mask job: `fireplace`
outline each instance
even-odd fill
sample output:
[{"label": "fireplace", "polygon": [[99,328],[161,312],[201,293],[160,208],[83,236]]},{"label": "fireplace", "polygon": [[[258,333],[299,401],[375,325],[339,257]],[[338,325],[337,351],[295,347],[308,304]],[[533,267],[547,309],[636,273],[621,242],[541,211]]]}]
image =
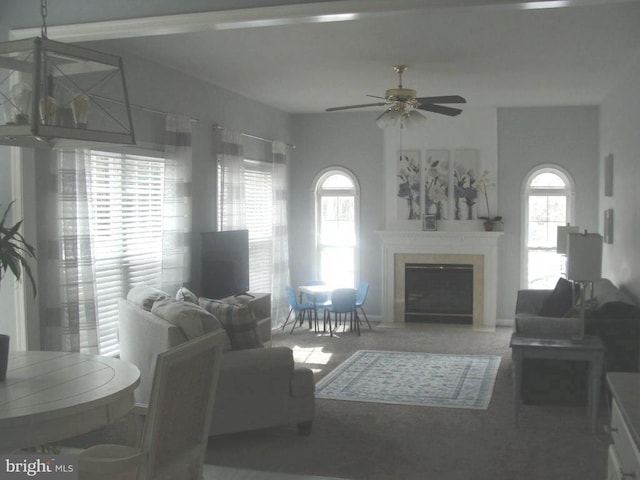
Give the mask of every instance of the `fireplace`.
[{"label": "fireplace", "polygon": [[472,324],[473,304],[473,264],[434,264],[406,263],[405,268],[405,322],[422,322]]},{"label": "fireplace", "polygon": [[497,244],[502,232],[437,231],[433,232],[417,231],[394,231],[388,230],[378,232],[382,239],[383,253],[383,321],[396,323],[413,322],[417,321],[406,310],[407,299],[405,270],[407,265],[440,265],[455,266],[472,265],[471,310],[471,324],[473,329],[491,331],[495,328],[497,291]]}]

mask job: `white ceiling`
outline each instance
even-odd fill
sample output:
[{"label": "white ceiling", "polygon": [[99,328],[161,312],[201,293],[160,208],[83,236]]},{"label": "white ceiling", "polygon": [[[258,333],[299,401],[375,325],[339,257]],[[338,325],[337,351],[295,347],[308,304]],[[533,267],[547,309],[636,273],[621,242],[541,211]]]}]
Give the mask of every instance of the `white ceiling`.
[{"label": "white ceiling", "polygon": [[[235,92],[290,113],[322,112],[329,107],[373,102],[366,94],[379,95],[398,84],[393,64],[406,64],[410,67],[404,77],[404,87],[416,89],[419,96],[461,94],[473,106],[598,105],[623,72],[640,55],[640,1],[572,0],[567,8],[526,9],[510,0],[446,0],[364,1],[354,0],[241,10],[184,16],[162,17],[162,27],[139,23],[140,27],[114,36],[127,37],[112,40],[117,47],[188,73]],[[343,21],[317,21],[329,14],[347,12],[358,19]],[[155,35],[157,29],[185,33]],[[561,2],[544,2],[556,6]]]}]

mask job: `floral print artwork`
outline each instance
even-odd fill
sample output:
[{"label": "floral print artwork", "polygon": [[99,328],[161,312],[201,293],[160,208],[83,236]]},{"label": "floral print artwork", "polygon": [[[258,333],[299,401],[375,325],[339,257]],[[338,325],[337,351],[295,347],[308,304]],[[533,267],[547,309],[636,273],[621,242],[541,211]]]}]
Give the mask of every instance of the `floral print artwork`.
[{"label": "floral print artwork", "polygon": [[[397,182],[396,209],[398,220],[422,220],[424,215],[434,215],[437,220],[460,220],[465,221],[491,218],[487,188],[495,186],[487,170],[480,172],[479,150],[470,148],[453,150],[441,149],[426,149],[423,157],[420,150],[401,150],[397,152],[396,175]],[[502,217],[495,217],[499,222]]]},{"label": "floral print artwork", "polygon": [[421,171],[420,168],[420,152],[416,151],[401,151],[398,156],[397,171],[398,184],[397,203],[398,219],[417,220],[421,219],[420,198]]},{"label": "floral print artwork", "polygon": [[476,150],[470,149],[464,150],[455,150],[454,181],[455,220],[472,220],[476,218],[476,213],[474,208],[478,195],[476,183],[477,182],[478,154]]},{"label": "floral print artwork", "polygon": [[449,193],[449,154],[448,150],[427,150],[425,162],[425,180],[424,184],[425,192],[425,214],[434,214],[438,220],[445,220],[449,218],[449,203],[448,199]]}]

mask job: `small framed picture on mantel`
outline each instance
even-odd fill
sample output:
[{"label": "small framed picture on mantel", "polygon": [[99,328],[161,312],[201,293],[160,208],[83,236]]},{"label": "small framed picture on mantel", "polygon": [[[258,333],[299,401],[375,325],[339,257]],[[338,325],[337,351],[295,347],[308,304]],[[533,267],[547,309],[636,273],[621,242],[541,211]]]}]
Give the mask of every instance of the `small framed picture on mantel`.
[{"label": "small framed picture on mantel", "polygon": [[423,217],[423,231],[437,231],[437,216],[434,214],[425,214]]}]

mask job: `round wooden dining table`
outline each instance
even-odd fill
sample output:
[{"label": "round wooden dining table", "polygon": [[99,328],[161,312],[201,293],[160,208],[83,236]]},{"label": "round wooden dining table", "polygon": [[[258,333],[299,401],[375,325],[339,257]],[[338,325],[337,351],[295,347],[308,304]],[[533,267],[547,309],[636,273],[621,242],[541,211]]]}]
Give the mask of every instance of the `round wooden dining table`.
[{"label": "round wooden dining table", "polygon": [[26,351],[10,353],[6,380],[0,383],[0,452],[41,445],[58,441],[87,432],[111,423],[127,414],[132,409],[134,402],[133,393],[140,380],[140,373],[137,366],[115,358],[71,352]]}]

